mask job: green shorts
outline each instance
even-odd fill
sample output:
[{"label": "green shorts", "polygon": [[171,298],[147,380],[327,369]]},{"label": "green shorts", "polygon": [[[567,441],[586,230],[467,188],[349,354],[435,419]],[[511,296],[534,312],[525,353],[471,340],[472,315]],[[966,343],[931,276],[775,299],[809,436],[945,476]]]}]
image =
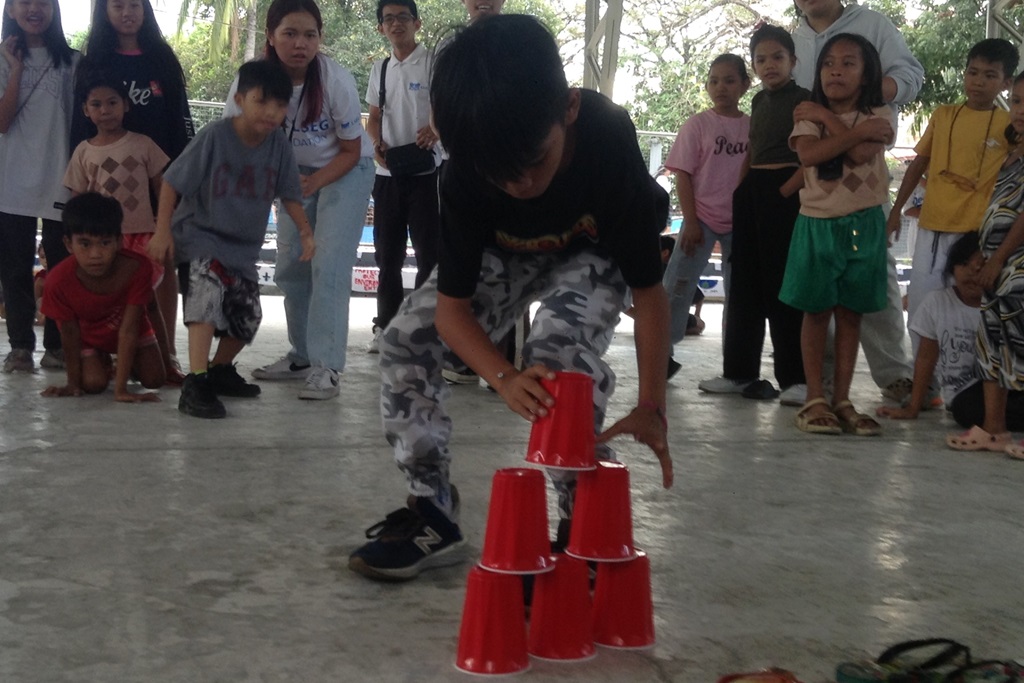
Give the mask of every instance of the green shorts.
[{"label": "green shorts", "polygon": [[881,207],[873,207],[844,216],[833,218],[814,218],[800,214],[796,220],[784,277],[779,297],[782,302],[805,312],[815,313],[841,306],[857,313],[865,314],[883,310],[887,305],[887,241],[884,212]]}]

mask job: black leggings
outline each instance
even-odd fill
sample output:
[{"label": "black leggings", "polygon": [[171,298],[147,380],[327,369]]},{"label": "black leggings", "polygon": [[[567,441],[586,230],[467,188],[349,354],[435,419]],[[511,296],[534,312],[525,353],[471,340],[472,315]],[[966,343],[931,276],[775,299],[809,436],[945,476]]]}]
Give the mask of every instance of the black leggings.
[{"label": "black leggings", "polygon": [[[37,218],[0,213],[0,280],[7,311],[6,325],[10,347],[14,349],[34,350],[36,338],[33,326],[36,312],[32,269],[35,261],[36,246]],[[47,262],[47,268],[51,269],[69,255],[64,245],[62,222],[43,219],[42,246]],[[61,350],[61,343],[59,329],[54,321],[47,319],[44,329],[44,348],[53,351]]]},{"label": "black leggings", "polygon": [[[983,424],[985,415],[983,391],[983,382],[978,381],[962,391],[955,397],[949,409],[953,417],[958,424],[966,428]],[[1024,392],[1018,391],[1009,391],[1007,400],[1006,417],[1007,430],[1016,432],[1024,431]]]}]

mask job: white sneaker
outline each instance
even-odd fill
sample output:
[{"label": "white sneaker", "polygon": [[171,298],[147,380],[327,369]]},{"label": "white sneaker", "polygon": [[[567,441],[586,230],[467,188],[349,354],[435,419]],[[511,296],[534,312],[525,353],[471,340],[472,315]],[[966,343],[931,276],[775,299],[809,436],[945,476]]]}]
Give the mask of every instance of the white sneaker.
[{"label": "white sneaker", "polygon": [[339,372],[325,367],[317,367],[310,372],[303,388],[298,395],[299,399],[312,400],[326,400],[338,396],[340,392]]},{"label": "white sneaker", "polygon": [[779,397],[780,404],[788,406],[799,407],[803,406],[807,400],[807,388],[806,384],[794,384],[782,391]]},{"label": "white sneaker", "polygon": [[697,387],[702,391],[708,393],[728,394],[733,393],[738,394],[757,379],[747,380],[733,380],[722,377],[717,377],[712,379],[700,381]]},{"label": "white sneaker", "polygon": [[373,338],[366,348],[366,352],[369,354],[380,354],[380,348],[379,348],[381,337],[383,332],[380,328],[374,327]]},{"label": "white sneaker", "polygon": [[262,380],[279,380],[302,379],[307,378],[312,371],[311,365],[299,365],[293,362],[286,356],[275,362],[266,366],[254,369],[251,374],[254,378]]},{"label": "white sneaker", "polygon": [[39,363],[39,366],[46,369],[57,370],[62,370],[66,368],[64,357],[63,348],[55,351],[46,349]]},{"label": "white sneaker", "polygon": [[32,351],[28,349],[12,349],[4,359],[3,368],[3,373],[24,372],[35,372],[34,360]]}]

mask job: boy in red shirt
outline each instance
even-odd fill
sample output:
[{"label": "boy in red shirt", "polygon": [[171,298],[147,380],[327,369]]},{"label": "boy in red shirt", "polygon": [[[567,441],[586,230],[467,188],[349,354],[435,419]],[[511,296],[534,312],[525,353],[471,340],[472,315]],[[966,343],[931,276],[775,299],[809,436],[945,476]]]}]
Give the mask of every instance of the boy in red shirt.
[{"label": "boy in red shirt", "polygon": [[133,393],[127,389],[128,378],[133,375],[147,390],[163,386],[167,367],[145,309],[152,298],[152,265],[147,257],[121,249],[123,212],[118,200],[91,192],[70,199],[63,212],[64,242],[73,258],[66,259],[48,273],[41,311],[59,325],[65,355],[67,386],[49,386],[41,395],[49,397],[78,396],[84,393],[96,394],[105,391],[110,381],[113,353],[118,359],[114,381],[114,399],[121,402],[160,401],[156,393]]}]

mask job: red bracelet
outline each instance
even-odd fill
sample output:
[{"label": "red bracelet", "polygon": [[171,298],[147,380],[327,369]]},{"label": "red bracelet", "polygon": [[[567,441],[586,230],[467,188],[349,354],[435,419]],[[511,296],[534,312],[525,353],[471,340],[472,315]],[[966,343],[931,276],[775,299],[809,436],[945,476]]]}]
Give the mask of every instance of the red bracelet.
[{"label": "red bracelet", "polygon": [[660,419],[665,429],[667,430],[668,424],[666,416],[661,406],[654,402],[649,400],[646,400],[639,402],[638,407],[653,410]]}]

